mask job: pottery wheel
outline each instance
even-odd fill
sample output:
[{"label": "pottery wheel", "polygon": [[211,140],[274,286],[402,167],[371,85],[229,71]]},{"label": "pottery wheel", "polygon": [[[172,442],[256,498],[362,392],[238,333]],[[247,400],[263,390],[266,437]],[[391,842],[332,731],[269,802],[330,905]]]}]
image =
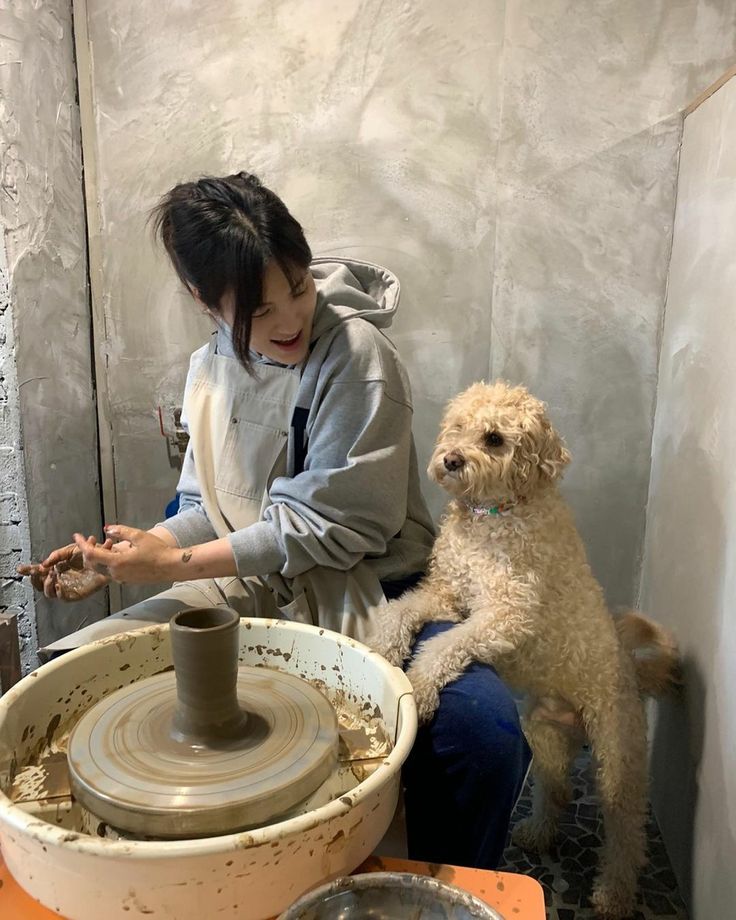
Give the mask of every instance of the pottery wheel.
[{"label": "pottery wheel", "polygon": [[68,753],[71,785],[74,796],[89,811],[112,826],[141,835],[172,838],[225,834],[273,821],[312,793],[331,773],[336,763],[338,736],[336,715],[329,701],[309,683],[290,674],[259,668],[239,667],[237,683],[238,704],[249,716],[243,739],[206,746],[174,740],[170,731],[177,698],[174,673],[160,674],[125,687],[99,702],[82,717],[70,735]]}]

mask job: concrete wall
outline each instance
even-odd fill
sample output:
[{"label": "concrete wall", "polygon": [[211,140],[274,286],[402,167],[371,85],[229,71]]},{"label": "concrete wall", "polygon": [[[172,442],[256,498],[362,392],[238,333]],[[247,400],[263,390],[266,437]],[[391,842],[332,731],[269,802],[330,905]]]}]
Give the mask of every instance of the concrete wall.
[{"label": "concrete wall", "polygon": [[[85,230],[79,126],[70,6],[65,0],[49,0],[36,4],[13,3],[0,9],[0,150],[3,156],[0,183],[0,221],[6,249],[9,304],[4,311],[7,337],[11,318],[15,328],[15,355],[6,343],[6,357],[17,366],[17,384],[8,391],[8,412],[13,414],[13,438],[18,438],[18,420],[23,432],[23,460],[28,491],[28,514],[20,505],[14,514],[20,518],[19,527],[30,535],[30,554],[37,560],[57,546],[69,543],[74,530],[99,533],[101,525],[94,392],[92,383]],[[41,643],[71,630],[77,623],[105,614],[106,598],[102,594],[82,605],[68,606],[52,605],[42,597],[36,599],[38,639]],[[19,497],[24,489],[20,470],[13,475]],[[4,588],[27,598],[27,592],[17,584]],[[21,545],[23,557],[28,558],[28,545]]]},{"label": "concrete wall", "polygon": [[[278,190],[306,227],[315,251],[383,261],[402,278],[403,304],[393,333],[410,369],[416,397],[416,432],[422,459],[426,459],[444,400],[473,380],[498,375],[525,382],[548,400],[576,458],[566,482],[595,565],[614,605],[633,601],[643,534],[659,333],[671,234],[681,109],[729,65],[736,52],[734,0],[663,0],[581,4],[563,0],[474,0],[448,8],[445,0],[385,4],[375,0],[287,0],[257,3],[229,0],[159,4],[87,0],[93,83],[102,249],[98,303],[103,305],[119,520],[149,526],[170,497],[176,477],[157,432],[156,405],[178,405],[188,355],[208,329],[178,289],[162,255],[153,251],[144,228],[145,213],[163,191],[178,180],[248,168]],[[430,492],[436,510],[444,496]]]},{"label": "concrete wall", "polygon": [[685,701],[660,707],[652,751],[653,804],[682,888],[691,898],[693,920],[733,917],[736,894],[736,599],[736,486],[732,462],[736,452],[736,171],[736,78],[732,80],[686,118],[681,158],[676,217],[660,369],[641,603],[677,634],[685,659]]},{"label": "concrete wall", "polygon": [[659,335],[671,237],[681,109],[736,60],[736,3],[729,1],[670,0],[574,3],[567,0],[507,2],[503,65],[503,102],[498,159],[495,262],[493,274],[491,373],[529,382],[549,402],[574,454],[566,486],[590,553],[593,568],[603,581],[610,604],[629,605],[638,585],[649,471],[651,430],[655,399]]},{"label": "concrete wall", "polygon": [[4,241],[0,240],[0,611],[16,613],[21,647],[21,663],[24,673],[35,665],[35,651],[37,647],[33,593],[29,586],[16,576],[16,567],[21,559],[27,559],[30,554],[30,541],[23,460],[17,373],[15,358],[15,345],[7,266]]}]

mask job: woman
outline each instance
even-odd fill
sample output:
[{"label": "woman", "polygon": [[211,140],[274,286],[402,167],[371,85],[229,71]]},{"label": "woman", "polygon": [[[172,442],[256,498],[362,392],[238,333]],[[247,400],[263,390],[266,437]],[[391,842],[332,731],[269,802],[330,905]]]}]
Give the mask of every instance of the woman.
[{"label": "woman", "polygon": [[[370,629],[369,609],[414,583],[423,571],[433,538],[431,519],[421,495],[411,426],[412,410],[409,383],[396,351],[381,330],[390,324],[398,302],[399,283],[387,269],[353,260],[314,260],[301,228],[278,197],[249,174],[179,184],[166,195],[155,210],[155,227],[183,284],[214,321],[218,331],[191,358],[182,414],[191,435],[179,484],[180,512],[146,532],[118,524],[105,527],[105,544],[75,533],[75,543],[54,552],[41,565],[22,568],[48,597],[79,598],[113,580],[124,583],[175,582],[171,589],[47,647],[54,652],[152,621],[165,621],[183,606],[229,604],[243,615],[282,616],[327,627],[363,640]],[[405,772],[410,856],[489,868],[500,860],[508,819],[530,759],[511,697],[490,668],[478,665],[445,691],[435,722],[421,731]],[[419,638],[419,642],[450,624],[432,624]],[[74,558],[83,568],[57,573]]]}]

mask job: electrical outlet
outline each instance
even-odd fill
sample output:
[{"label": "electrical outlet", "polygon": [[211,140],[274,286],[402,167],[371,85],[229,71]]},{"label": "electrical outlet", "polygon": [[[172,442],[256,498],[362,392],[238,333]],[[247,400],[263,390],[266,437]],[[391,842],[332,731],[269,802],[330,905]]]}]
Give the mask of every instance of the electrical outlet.
[{"label": "electrical outlet", "polygon": [[189,439],[189,435],[181,423],[182,407],[169,407],[166,411],[166,418],[170,421],[166,425],[164,411],[160,405],[158,411],[160,432],[166,441],[168,458],[171,467],[181,469],[183,460]]}]

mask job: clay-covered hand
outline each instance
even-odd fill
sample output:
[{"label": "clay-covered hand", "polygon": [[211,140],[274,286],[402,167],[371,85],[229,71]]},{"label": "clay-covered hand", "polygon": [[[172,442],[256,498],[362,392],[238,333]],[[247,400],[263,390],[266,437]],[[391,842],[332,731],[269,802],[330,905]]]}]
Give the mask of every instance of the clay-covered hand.
[{"label": "clay-covered hand", "polygon": [[440,682],[430,656],[419,654],[414,660],[408,669],[406,674],[412,685],[414,698],[417,709],[419,724],[428,723],[434,715],[439,705],[439,694]]},{"label": "clay-covered hand", "polygon": [[171,573],[182,551],[168,545],[152,533],[116,523],[105,528],[107,539],[104,546],[100,547],[94,537],[85,538],[82,534],[74,534],[75,544],[84,557],[85,565],[119,583],[148,584],[171,580]]},{"label": "clay-covered hand", "polygon": [[[44,594],[47,598],[70,602],[82,600],[109,584],[109,578],[86,564],[82,553],[75,543],[54,550],[42,563],[17,566],[18,574],[30,577],[34,589]],[[112,541],[108,540],[102,545],[108,549],[112,547]]]}]

